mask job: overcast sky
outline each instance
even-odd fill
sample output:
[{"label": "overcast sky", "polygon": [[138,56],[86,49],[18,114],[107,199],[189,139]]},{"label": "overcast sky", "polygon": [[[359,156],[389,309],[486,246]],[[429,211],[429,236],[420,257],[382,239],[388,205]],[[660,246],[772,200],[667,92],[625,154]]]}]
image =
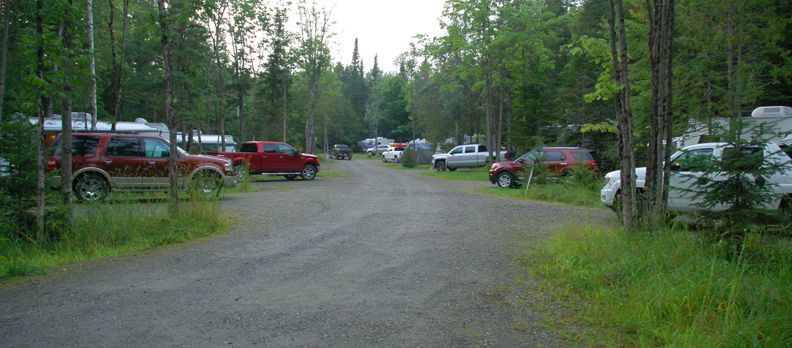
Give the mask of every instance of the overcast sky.
[{"label": "overcast sky", "polygon": [[[335,23],[331,29],[336,33],[331,49],[334,61],[340,61],[345,65],[350,64],[355,38],[359,39],[359,49],[366,71],[370,70],[373,65],[374,56],[378,54],[378,62],[381,69],[392,72],[398,71],[398,67],[393,63],[396,57],[407,50],[413,37],[418,34],[426,34],[436,36],[443,34],[438,23],[442,12],[444,0],[316,0],[318,6],[332,10],[331,17]],[[291,17],[296,19],[296,13]]]}]

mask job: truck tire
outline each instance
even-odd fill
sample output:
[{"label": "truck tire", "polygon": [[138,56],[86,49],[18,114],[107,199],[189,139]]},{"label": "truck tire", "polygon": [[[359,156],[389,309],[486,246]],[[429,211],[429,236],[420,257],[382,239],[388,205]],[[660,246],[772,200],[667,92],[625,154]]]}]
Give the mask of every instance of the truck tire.
[{"label": "truck tire", "polygon": [[496,178],[496,182],[499,187],[506,188],[510,188],[515,186],[515,182],[514,177],[512,173],[505,171],[501,171],[503,172],[498,173]]},{"label": "truck tire", "polygon": [[105,178],[97,174],[90,173],[86,173],[77,177],[73,185],[73,192],[79,202],[100,202],[104,200],[110,191],[108,182]]},{"label": "truck tire", "polygon": [[445,161],[436,161],[435,163],[434,170],[438,172],[442,172],[446,170],[446,168]]},{"label": "truck tire", "polygon": [[211,199],[218,197],[222,189],[223,184],[220,175],[212,171],[206,170],[202,170],[194,175],[194,176],[191,180],[192,191],[202,197]]},{"label": "truck tire", "polygon": [[314,165],[310,164],[306,164],[303,168],[303,169],[300,175],[304,180],[312,180],[315,178],[316,174],[316,168]]}]

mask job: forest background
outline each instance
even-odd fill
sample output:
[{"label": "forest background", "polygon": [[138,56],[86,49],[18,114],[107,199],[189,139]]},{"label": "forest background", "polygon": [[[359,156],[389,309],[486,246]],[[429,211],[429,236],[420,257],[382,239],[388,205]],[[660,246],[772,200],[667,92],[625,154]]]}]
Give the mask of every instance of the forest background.
[{"label": "forest background", "polygon": [[[434,143],[461,142],[463,135],[483,135],[500,144],[512,144],[521,151],[540,144],[553,145],[583,145],[599,149],[609,170],[616,165],[616,125],[612,99],[618,87],[611,80],[607,1],[526,0],[522,1],[472,0],[448,1],[440,21],[445,34],[439,37],[416,36],[411,48],[397,58],[398,72],[382,72],[376,59],[370,68],[364,67],[357,42],[339,43],[355,51],[350,62],[338,62],[328,53],[333,34],[332,13],[312,3],[275,3],[250,0],[169,1],[173,72],[173,106],[176,130],[201,129],[204,133],[233,135],[237,140],[285,140],[310,153],[333,143],[356,144],[359,140],[377,135],[403,141],[422,137]],[[71,99],[73,111],[90,111],[92,105],[88,4],[92,6],[98,118],[104,121],[131,121],[140,116],[152,122],[166,122],[162,36],[156,3],[132,0],[61,0],[35,1],[5,0],[0,115],[37,116],[40,91],[44,94],[46,116],[59,113],[63,99]],[[743,115],[760,105],[792,105],[792,3],[780,0],[735,1],[725,0],[699,1],[676,0],[673,70],[674,128],[678,135],[690,120]],[[639,164],[647,141],[651,91],[647,4],[641,0],[624,2],[629,49],[630,91]],[[40,38],[45,42],[45,74],[39,78],[36,63]],[[42,14],[43,32],[36,32],[37,13]],[[288,31],[291,14],[299,25],[295,32]]]}]

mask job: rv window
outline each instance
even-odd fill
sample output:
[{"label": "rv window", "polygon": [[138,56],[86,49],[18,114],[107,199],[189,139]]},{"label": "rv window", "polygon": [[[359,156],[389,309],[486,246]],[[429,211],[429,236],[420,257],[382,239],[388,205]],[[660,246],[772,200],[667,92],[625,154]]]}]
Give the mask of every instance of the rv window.
[{"label": "rv window", "polygon": [[240,148],[240,152],[245,152],[254,153],[258,152],[257,144],[255,143],[244,143]]},{"label": "rv window", "polygon": [[138,138],[134,137],[115,137],[111,138],[107,148],[107,156],[126,157],[143,157],[143,149]]}]

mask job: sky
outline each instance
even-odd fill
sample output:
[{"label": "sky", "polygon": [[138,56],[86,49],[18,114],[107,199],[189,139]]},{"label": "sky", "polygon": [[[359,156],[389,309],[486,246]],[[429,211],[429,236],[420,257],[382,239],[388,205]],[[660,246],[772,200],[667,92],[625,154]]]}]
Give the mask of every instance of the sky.
[{"label": "sky", "polygon": [[359,50],[366,71],[370,70],[373,64],[375,54],[378,55],[378,64],[383,71],[397,72],[399,67],[393,63],[396,57],[407,50],[415,35],[424,34],[431,36],[438,36],[442,34],[439,23],[443,8],[444,0],[316,0],[317,5],[332,11],[330,16],[333,21],[332,31],[336,34],[330,47],[334,62],[338,61],[347,66],[351,61],[355,37],[359,40]]}]

